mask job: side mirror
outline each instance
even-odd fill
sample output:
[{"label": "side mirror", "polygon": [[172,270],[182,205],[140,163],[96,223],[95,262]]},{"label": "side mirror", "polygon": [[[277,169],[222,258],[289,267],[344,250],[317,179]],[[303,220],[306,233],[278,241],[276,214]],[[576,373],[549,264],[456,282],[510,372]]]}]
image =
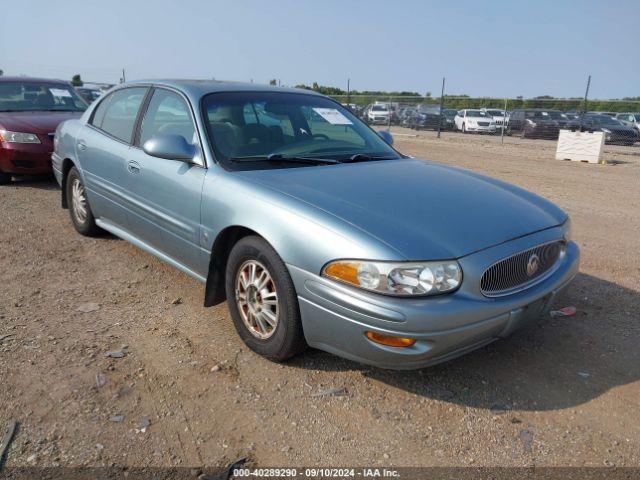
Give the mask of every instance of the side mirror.
[{"label": "side mirror", "polygon": [[380,130],[379,132],[378,130],[378,135],[387,143],[390,145],[393,145],[393,137],[388,131],[384,130]]},{"label": "side mirror", "polygon": [[184,137],[180,135],[170,134],[160,134],[154,136],[143,144],[142,148],[144,152],[151,156],[165,159],[176,160],[189,161],[193,160],[196,155],[198,149],[193,145],[188,143]]}]

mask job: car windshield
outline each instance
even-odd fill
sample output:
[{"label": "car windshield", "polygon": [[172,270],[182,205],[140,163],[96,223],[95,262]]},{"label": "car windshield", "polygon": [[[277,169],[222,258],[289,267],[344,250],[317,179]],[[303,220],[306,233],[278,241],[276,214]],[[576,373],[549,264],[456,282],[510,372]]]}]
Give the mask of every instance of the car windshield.
[{"label": "car windshield", "polygon": [[600,125],[620,126],[621,124],[619,121],[607,115],[599,115],[591,117],[595,123],[602,124]]},{"label": "car windshield", "polygon": [[547,112],[548,116],[555,120],[562,120],[567,118],[559,111],[555,111],[551,110]]},{"label": "car windshield", "polygon": [[552,119],[551,112],[549,111],[527,111],[525,114],[526,118],[530,118],[543,119],[549,120]]},{"label": "car windshield", "polygon": [[28,81],[11,81],[9,82],[0,82],[0,111],[10,112],[13,111],[67,111],[80,112],[86,110],[87,106],[73,88],[67,84],[43,83]]},{"label": "car windshield", "polygon": [[78,89],[78,92],[85,95],[86,97],[92,99],[90,100],[95,100],[101,96],[101,92],[99,90],[91,89]]},{"label": "car windshield", "polygon": [[440,112],[440,107],[436,105],[419,105],[418,109],[420,113],[439,114]]},{"label": "car windshield", "polygon": [[[325,97],[313,95],[277,92],[226,92],[210,94],[203,98],[203,111],[215,157],[225,162],[230,159],[237,160],[243,157],[256,158],[275,156],[312,159],[330,159],[340,161],[348,160],[355,155],[388,159],[400,158],[399,154],[371,129],[341,105]],[[268,168],[271,163],[261,162],[261,166]]]},{"label": "car windshield", "polygon": [[498,110],[486,110],[486,111],[489,115],[496,116],[503,116],[504,114],[502,111]]},{"label": "car windshield", "polygon": [[371,107],[372,112],[373,111],[380,112],[385,112],[388,110],[387,107],[379,105],[375,105]]},{"label": "car windshield", "polygon": [[467,110],[466,115],[468,117],[490,117],[490,115],[486,112],[478,110]]}]

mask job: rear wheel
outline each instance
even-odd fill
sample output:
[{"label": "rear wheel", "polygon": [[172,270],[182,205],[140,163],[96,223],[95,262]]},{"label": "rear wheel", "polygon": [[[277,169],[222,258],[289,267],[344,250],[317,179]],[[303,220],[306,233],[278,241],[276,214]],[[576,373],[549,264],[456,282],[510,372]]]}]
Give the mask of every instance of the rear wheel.
[{"label": "rear wheel", "polygon": [[11,175],[4,172],[0,172],[0,185],[5,185],[11,183]]},{"label": "rear wheel", "polygon": [[297,297],[292,281],[285,265],[273,248],[262,237],[250,236],[242,239],[232,249],[227,264],[225,283],[229,309],[238,334],[249,348],[259,354],[273,360],[282,361],[304,350],[306,346],[301,322]]},{"label": "rear wheel", "polygon": [[75,229],[81,234],[87,236],[97,236],[102,230],[97,226],[88,201],[86,195],[86,191],[79,173],[74,166],[69,172],[66,181],[66,195],[70,216]]}]

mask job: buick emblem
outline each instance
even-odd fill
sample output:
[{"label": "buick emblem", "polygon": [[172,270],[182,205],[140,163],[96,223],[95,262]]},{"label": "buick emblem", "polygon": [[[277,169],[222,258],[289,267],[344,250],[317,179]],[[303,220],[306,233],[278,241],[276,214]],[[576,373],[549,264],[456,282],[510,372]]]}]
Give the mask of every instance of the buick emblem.
[{"label": "buick emblem", "polygon": [[533,254],[529,257],[526,268],[526,272],[529,277],[532,277],[538,270],[540,265],[540,261],[539,257],[535,254]]}]

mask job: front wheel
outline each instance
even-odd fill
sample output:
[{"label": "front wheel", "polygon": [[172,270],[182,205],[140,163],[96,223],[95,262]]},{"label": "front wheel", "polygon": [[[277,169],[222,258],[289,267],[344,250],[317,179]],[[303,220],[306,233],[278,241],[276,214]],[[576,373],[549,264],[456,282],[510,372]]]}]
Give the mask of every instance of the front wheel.
[{"label": "front wheel", "polygon": [[466,134],[467,132],[465,123],[462,124],[462,128],[461,130],[463,134]]},{"label": "front wheel", "polygon": [[11,175],[4,172],[0,172],[0,185],[5,185],[10,183],[11,181]]},{"label": "front wheel", "polygon": [[273,248],[262,237],[250,236],[242,239],[232,249],[227,264],[225,284],[229,309],[236,329],[240,337],[249,348],[259,354],[275,361],[282,361],[303,351],[306,347],[295,288],[285,265]]},{"label": "front wheel", "polygon": [[86,236],[96,236],[100,233],[101,229],[97,226],[86,196],[86,191],[79,173],[74,166],[69,172],[66,181],[66,197],[71,219],[75,229],[79,233]]}]

